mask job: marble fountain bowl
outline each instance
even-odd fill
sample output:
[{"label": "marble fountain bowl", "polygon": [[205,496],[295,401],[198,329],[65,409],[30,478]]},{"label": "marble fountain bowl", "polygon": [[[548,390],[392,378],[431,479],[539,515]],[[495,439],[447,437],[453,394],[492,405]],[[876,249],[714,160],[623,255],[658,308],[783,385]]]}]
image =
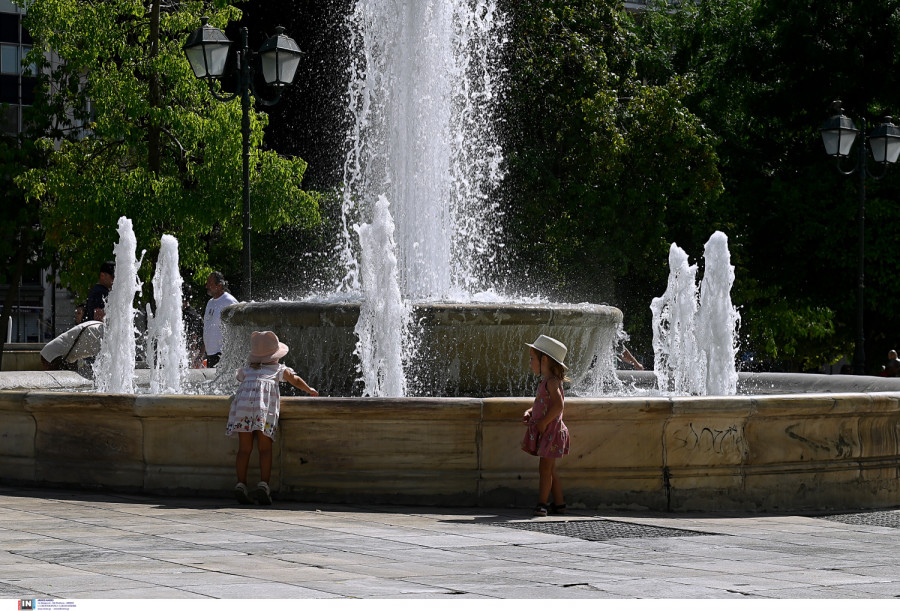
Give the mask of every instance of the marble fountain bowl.
[{"label": "marble fountain bowl", "polygon": [[[410,395],[483,397],[488,396],[525,396],[533,392],[534,383],[528,367],[528,349],[523,344],[534,341],[542,332],[558,339],[568,346],[567,363],[573,372],[588,373],[596,353],[611,353],[623,315],[618,308],[596,304],[561,304],[414,303],[411,308],[412,334],[416,339],[416,356],[406,368]],[[226,347],[220,369],[237,368],[248,351],[251,332],[258,330],[273,330],[292,350],[283,360],[322,393],[331,396],[359,396],[363,394],[358,358],[354,354],[357,338],[354,330],[359,316],[360,303],[313,303],[290,301],[237,303],[224,309],[222,318],[226,328]]]}]

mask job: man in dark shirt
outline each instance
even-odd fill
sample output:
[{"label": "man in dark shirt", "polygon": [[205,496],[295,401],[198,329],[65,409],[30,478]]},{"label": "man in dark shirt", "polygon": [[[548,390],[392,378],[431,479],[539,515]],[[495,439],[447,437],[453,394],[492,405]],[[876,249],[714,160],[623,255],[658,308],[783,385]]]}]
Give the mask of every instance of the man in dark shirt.
[{"label": "man in dark shirt", "polygon": [[101,265],[98,283],[89,291],[85,305],[83,321],[101,320],[105,312],[106,299],[113,284],[115,271],[115,263],[111,261],[107,261]]}]

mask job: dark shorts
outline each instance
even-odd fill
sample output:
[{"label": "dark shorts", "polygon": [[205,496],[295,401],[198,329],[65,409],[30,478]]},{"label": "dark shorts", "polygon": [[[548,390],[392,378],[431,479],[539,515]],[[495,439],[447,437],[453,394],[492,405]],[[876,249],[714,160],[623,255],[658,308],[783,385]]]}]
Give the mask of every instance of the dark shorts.
[{"label": "dark shorts", "polygon": [[206,365],[208,368],[212,368],[216,366],[220,360],[221,356],[221,353],[215,353],[217,354],[207,355],[206,360]]}]

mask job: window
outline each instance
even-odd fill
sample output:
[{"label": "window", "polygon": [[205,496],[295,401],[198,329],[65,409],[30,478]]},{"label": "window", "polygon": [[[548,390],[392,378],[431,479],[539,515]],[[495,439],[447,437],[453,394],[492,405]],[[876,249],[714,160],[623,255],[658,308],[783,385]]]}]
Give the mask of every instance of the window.
[{"label": "window", "polygon": [[0,46],[0,73],[5,74],[19,74],[21,67],[20,63],[19,46],[15,45],[8,45],[4,44]]},{"label": "window", "polygon": [[[21,68],[22,72],[24,76],[37,76],[37,65],[33,62],[29,62],[27,65]],[[27,61],[27,55],[31,52],[32,46],[21,46],[21,61]]]},{"label": "window", "polygon": [[19,104],[19,77],[15,75],[0,74],[0,103],[4,103]]},{"label": "window", "polygon": [[19,132],[18,115],[19,107],[15,105],[4,104],[0,104],[0,132],[8,134],[15,134]]},{"label": "window", "polygon": [[4,42],[17,43],[19,42],[19,16],[16,14],[4,13],[0,13],[0,41]]}]

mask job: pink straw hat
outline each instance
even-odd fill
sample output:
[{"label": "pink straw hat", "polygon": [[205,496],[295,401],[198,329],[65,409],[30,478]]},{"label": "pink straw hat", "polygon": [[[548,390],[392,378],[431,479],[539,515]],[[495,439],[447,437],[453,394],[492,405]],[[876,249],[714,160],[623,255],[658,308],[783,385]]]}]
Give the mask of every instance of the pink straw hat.
[{"label": "pink straw hat", "polygon": [[287,354],[289,350],[288,346],[280,342],[277,336],[271,331],[257,331],[252,333],[251,338],[251,344],[249,360],[252,363],[262,363],[276,360]]}]

